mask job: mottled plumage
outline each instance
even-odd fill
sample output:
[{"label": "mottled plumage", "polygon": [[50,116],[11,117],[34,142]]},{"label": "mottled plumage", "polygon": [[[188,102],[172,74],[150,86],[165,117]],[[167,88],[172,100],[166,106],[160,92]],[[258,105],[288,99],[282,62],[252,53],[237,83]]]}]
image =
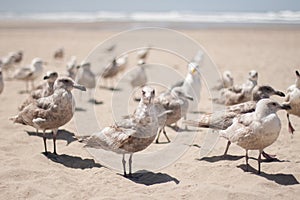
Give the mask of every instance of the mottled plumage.
[{"label": "mottled plumage", "polygon": [[71,92],[72,89],[75,88],[82,90],[86,90],[83,86],[77,85],[75,83],[71,78],[67,77],[61,77],[56,80],[54,84],[54,93],[50,96],[41,98],[36,100],[24,108],[17,116],[10,118],[14,123],[18,123],[31,126],[37,129],[43,130],[45,151],[47,153],[45,130],[53,130],[54,153],[56,153],[56,148],[55,144],[57,131],[59,127],[65,124],[70,121],[73,116],[75,109],[75,102]]}]

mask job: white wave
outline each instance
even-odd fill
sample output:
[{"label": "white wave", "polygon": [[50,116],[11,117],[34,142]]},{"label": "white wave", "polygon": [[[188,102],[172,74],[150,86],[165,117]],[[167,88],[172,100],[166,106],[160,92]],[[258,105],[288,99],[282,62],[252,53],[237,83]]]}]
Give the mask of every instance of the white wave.
[{"label": "white wave", "polygon": [[125,21],[148,22],[188,22],[211,23],[287,23],[300,24],[300,11],[291,11],[269,12],[215,12],[207,13],[185,12],[169,11],[171,12],[135,12],[131,13],[121,12],[114,12],[100,11],[98,12],[63,12],[41,13],[20,13],[0,12],[0,19],[9,20],[36,20],[70,22],[86,22],[109,21]]}]

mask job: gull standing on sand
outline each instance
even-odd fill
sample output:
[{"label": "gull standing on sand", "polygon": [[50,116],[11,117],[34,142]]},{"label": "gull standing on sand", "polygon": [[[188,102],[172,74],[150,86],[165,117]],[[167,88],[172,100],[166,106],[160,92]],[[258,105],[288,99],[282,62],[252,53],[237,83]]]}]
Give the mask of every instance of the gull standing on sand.
[{"label": "gull standing on sand", "polygon": [[91,64],[88,62],[83,62],[79,67],[79,69],[77,73],[76,80],[77,83],[82,85],[86,87],[87,88],[89,93],[89,97],[91,98],[91,94],[93,89],[95,89],[96,84],[96,80],[95,75],[91,70]]},{"label": "gull standing on sand", "polygon": [[[104,80],[111,79],[115,78],[119,71],[119,70],[116,58],[114,58],[111,64],[105,67],[103,71],[101,72],[101,76]],[[113,89],[114,87],[112,83],[111,84],[111,88]],[[105,86],[108,87],[108,86],[107,82]]]},{"label": "gull standing on sand", "polygon": [[125,70],[127,66],[128,62],[128,54],[126,54],[122,56],[117,59],[116,58],[116,62],[118,69],[118,74],[119,74]]},{"label": "gull standing on sand", "polygon": [[60,47],[62,48],[57,48],[59,49],[55,50],[53,55],[54,59],[63,59],[64,55],[64,48]]},{"label": "gull standing on sand", "polygon": [[[161,105],[164,109],[171,112],[167,113],[166,118],[161,125],[160,128],[156,141],[156,143],[159,143],[159,138],[162,130],[168,142],[170,142],[170,140],[167,135],[165,129],[165,125],[170,125],[176,123],[183,117],[185,118],[188,110],[189,104],[188,100],[193,100],[193,98],[187,94],[185,92],[182,88],[183,87],[176,87],[171,90],[171,92],[168,91],[159,95],[155,101],[155,104],[157,104]],[[178,128],[177,124],[174,128]]]},{"label": "gull standing on sand", "polygon": [[55,81],[54,86],[54,93],[50,96],[41,98],[35,101],[24,108],[17,116],[10,118],[14,123],[18,123],[31,126],[39,130],[39,129],[43,130],[43,138],[46,155],[47,153],[46,137],[45,132],[47,130],[52,130],[53,134],[54,154],[56,154],[56,139],[58,128],[64,125],[72,119],[75,109],[75,101],[71,91],[74,88],[85,91],[86,90],[84,86],[78,85],[69,77],[60,77]]},{"label": "gull standing on sand", "polygon": [[223,73],[221,81],[220,79],[217,85],[212,89],[216,90],[219,90],[223,88],[229,88],[233,86],[234,82],[234,80],[230,71],[228,70],[224,71]]},{"label": "gull standing on sand", "polygon": [[247,80],[242,86],[236,85],[230,88],[224,88],[220,90],[220,97],[212,100],[216,103],[228,105],[232,105],[244,102],[251,100],[252,95],[252,91],[257,84],[258,76],[258,75],[257,71],[253,70],[252,69],[249,73],[249,75]]},{"label": "gull standing on sand", "polygon": [[[224,111],[218,111],[214,113],[210,113],[200,114],[198,121],[191,120],[187,120],[182,123],[190,126],[206,128],[210,128],[218,130],[224,130],[233,124],[233,119],[237,117],[241,114],[250,113],[255,111],[257,103],[259,100],[268,98],[273,95],[284,97],[286,95],[280,91],[275,90],[269,86],[256,86],[253,90],[252,101],[250,101],[226,107]],[[274,155],[270,155],[262,151],[264,157],[269,160],[273,160],[275,156]],[[229,140],[228,142],[223,156],[227,155],[228,150],[231,143]]]},{"label": "gull standing on sand", "polygon": [[74,80],[75,80],[76,76],[79,66],[77,65],[77,61],[76,56],[72,56],[68,62],[67,63],[67,67],[66,65],[67,71],[67,72],[68,75],[66,75]]},{"label": "gull standing on sand", "polygon": [[[132,75],[130,79],[130,83],[132,87],[133,90],[137,89],[136,88],[145,86],[147,82],[147,76],[145,70],[144,64],[145,64],[144,60],[139,60],[137,67],[134,74]],[[133,95],[135,100],[139,99],[135,97],[135,92]]]},{"label": "gull standing on sand", "polygon": [[3,76],[1,68],[0,69],[0,94],[3,92],[4,86]]},{"label": "gull standing on sand", "polygon": [[49,71],[48,71],[44,77],[43,79],[47,81],[36,88],[38,89],[32,91],[28,97],[22,104],[19,108],[18,107],[19,111],[23,110],[25,107],[37,99],[44,97],[46,97],[52,95],[54,91],[54,83],[58,77],[58,76],[57,72]]},{"label": "gull standing on sand", "polygon": [[277,139],[279,135],[281,128],[281,122],[279,118],[276,113],[279,110],[284,109],[286,110],[291,108],[287,105],[281,105],[274,101],[270,99],[262,99],[257,103],[255,111],[250,113],[243,114],[233,119],[233,122],[231,126],[224,130],[219,131],[220,136],[225,138],[232,143],[235,143],[246,150],[246,165],[248,171],[248,150],[259,150],[258,163],[258,174],[261,170],[261,156],[263,149],[269,146],[274,143]]},{"label": "gull standing on sand", "polygon": [[15,54],[13,53],[9,53],[8,55],[2,58],[1,59],[1,67],[3,72],[6,73],[6,76],[11,76],[11,72],[14,70],[15,58]]},{"label": "gull standing on sand", "polygon": [[31,81],[32,89],[34,89],[34,80],[38,78],[43,72],[43,62],[41,58],[34,58],[31,63],[30,66],[27,66],[16,70],[14,74],[14,79],[21,80],[26,82],[26,91],[28,91],[28,82]]},{"label": "gull standing on sand", "polygon": [[291,114],[300,117],[300,75],[298,71],[296,71],[296,79],[295,84],[291,85],[287,90],[287,95],[284,104],[291,106],[291,109],[287,111],[288,127],[289,132],[292,133],[295,131],[295,130],[290,121],[290,117],[288,116]]},{"label": "gull standing on sand", "polygon": [[132,172],[132,157],[133,153],[144,150],[146,148],[152,143],[156,136],[158,128],[157,114],[153,108],[153,102],[155,94],[155,90],[150,87],[146,86],[142,90],[142,97],[136,110],[132,116],[124,122],[117,123],[114,125],[107,127],[83,140],[85,147],[100,149],[102,149],[124,155],[123,156],[122,161],[124,173],[124,176],[126,176],[126,167],[125,154],[129,154],[129,176]]},{"label": "gull standing on sand", "polygon": [[137,56],[138,60],[144,60],[145,63],[146,61],[146,60],[150,51],[151,47],[144,47],[146,48],[142,48],[137,51]]}]

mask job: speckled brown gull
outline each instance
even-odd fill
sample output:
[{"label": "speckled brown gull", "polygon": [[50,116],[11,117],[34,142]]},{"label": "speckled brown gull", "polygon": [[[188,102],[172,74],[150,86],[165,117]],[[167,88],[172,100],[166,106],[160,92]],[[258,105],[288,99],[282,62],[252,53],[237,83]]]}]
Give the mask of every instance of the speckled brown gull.
[{"label": "speckled brown gull", "polygon": [[242,86],[236,85],[230,88],[224,88],[220,90],[220,97],[216,99],[214,99],[212,100],[216,103],[228,105],[232,105],[244,102],[251,100],[251,96],[253,88],[257,85],[258,73],[254,70],[250,70],[248,78],[245,84],[240,85]]},{"label": "speckled brown gull", "polygon": [[263,149],[269,146],[274,143],[277,139],[279,135],[281,128],[281,122],[279,118],[276,113],[279,109],[290,109],[290,106],[286,105],[279,105],[276,101],[269,99],[262,99],[257,103],[255,111],[250,113],[242,114],[234,118],[231,126],[224,130],[219,131],[220,136],[225,138],[232,143],[234,143],[246,150],[246,165],[248,170],[248,150],[259,150],[258,163],[258,174],[261,170],[261,156]]},{"label": "speckled brown gull", "polygon": [[221,90],[223,88],[229,88],[233,86],[234,84],[234,80],[231,72],[227,70],[225,71],[224,71],[222,75],[222,79],[220,80],[219,80],[218,84],[214,87],[212,88],[215,90]]},{"label": "speckled brown gull", "polygon": [[133,153],[144,150],[146,148],[152,143],[156,136],[158,128],[157,114],[153,108],[153,101],[155,94],[155,90],[147,86],[142,89],[142,97],[136,110],[132,116],[124,121],[118,122],[111,126],[107,127],[85,139],[82,141],[86,144],[85,147],[102,149],[115,152],[123,155],[122,162],[123,164],[124,176],[126,176],[126,167],[125,154],[129,154],[129,176],[132,172],[132,157]]},{"label": "speckled brown gull", "polygon": [[46,97],[52,95],[54,91],[54,83],[58,77],[58,76],[57,72],[49,71],[48,71],[44,77],[45,78],[43,78],[46,82],[37,87],[37,89],[32,91],[24,102],[18,107],[19,111],[23,110],[25,107],[37,99],[44,97]]},{"label": "speckled brown gull", "polygon": [[[228,127],[232,125],[233,121],[233,119],[241,114],[250,113],[254,111],[255,111],[256,105],[259,100],[266,98],[268,98],[273,95],[277,95],[282,97],[286,96],[282,92],[275,90],[272,87],[268,86],[257,86],[253,91],[253,100],[251,101],[246,102],[230,106],[225,107],[225,110],[221,111],[217,111],[213,113],[200,114],[198,119],[197,121],[193,120],[187,120],[182,122],[190,126],[206,128],[210,128],[219,130],[223,130],[228,128]],[[272,160],[274,156],[272,156],[264,152],[263,153],[264,157],[265,157],[270,160]],[[224,155],[226,155],[228,151],[230,145],[230,141],[228,141]]]},{"label": "speckled brown gull", "polygon": [[295,84],[291,85],[287,90],[287,95],[284,104],[291,106],[291,109],[287,111],[288,127],[290,133],[293,133],[295,130],[290,121],[290,117],[288,116],[291,114],[300,117],[300,75],[298,71],[296,71],[296,79]]},{"label": "speckled brown gull", "polygon": [[41,58],[34,58],[29,66],[23,67],[16,70],[14,74],[14,79],[21,80],[26,82],[26,91],[28,91],[28,82],[31,81],[32,87],[33,90],[34,86],[34,82],[38,77],[42,75],[43,71],[43,62]]},{"label": "speckled brown gull", "polygon": [[182,87],[176,87],[171,90],[171,92],[168,91],[159,95],[155,101],[155,104],[159,104],[160,105],[166,110],[171,112],[167,114],[167,117],[163,124],[160,124],[160,129],[155,143],[159,143],[159,138],[162,130],[164,134],[169,143],[170,141],[165,130],[165,126],[173,124],[180,120],[181,118],[186,116],[188,109],[189,104],[188,100],[193,100],[193,98],[185,93]]},{"label": "speckled brown gull", "polygon": [[82,90],[86,90],[84,86],[78,85],[69,77],[60,77],[55,81],[54,86],[54,93],[50,96],[41,98],[35,101],[24,108],[17,116],[10,118],[14,123],[18,123],[31,126],[39,130],[39,129],[43,130],[43,138],[44,142],[45,152],[47,155],[47,149],[45,131],[48,130],[52,130],[53,132],[54,153],[56,154],[56,137],[58,128],[62,126],[71,120],[73,116],[75,109],[75,103],[74,98],[71,91],[74,88]]}]

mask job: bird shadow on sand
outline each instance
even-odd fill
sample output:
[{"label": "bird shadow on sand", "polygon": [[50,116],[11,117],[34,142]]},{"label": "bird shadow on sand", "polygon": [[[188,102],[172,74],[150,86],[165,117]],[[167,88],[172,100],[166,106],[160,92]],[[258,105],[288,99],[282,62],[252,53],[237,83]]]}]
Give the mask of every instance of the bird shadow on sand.
[{"label": "bird shadow on sand", "polygon": [[[126,178],[129,180],[138,184],[142,184],[148,186],[152,185],[165,183],[170,182],[174,182],[178,185],[180,181],[177,179],[167,174],[161,173],[156,173],[144,170],[142,170],[134,173],[129,177],[125,177]],[[121,175],[120,173],[119,175],[124,177],[122,173]]]},{"label": "bird shadow on sand", "polygon": [[95,168],[99,168],[103,167],[103,166],[97,163],[92,159],[83,159],[80,157],[67,155],[65,154],[57,155],[53,153],[47,152],[47,154],[45,153],[43,153],[48,159],[56,163],[58,163],[64,165],[65,167],[77,169],[86,169]]},{"label": "bird shadow on sand", "polygon": [[17,93],[22,94],[29,94],[30,92],[26,90],[21,90]]},{"label": "bird shadow on sand", "polygon": [[[75,134],[68,131],[64,129],[60,129],[59,131],[58,129],[57,138],[55,139],[60,140],[64,140],[67,142],[67,146],[68,145],[73,142],[78,140],[75,136]],[[26,131],[29,136],[35,136],[43,138],[43,133],[41,132],[35,133],[37,132]],[[53,137],[52,132],[50,133],[48,132],[45,134],[47,139],[52,139]]]},{"label": "bird shadow on sand", "polygon": [[244,158],[244,156],[227,155],[223,156],[225,155],[220,155],[218,156],[206,157],[199,159],[195,159],[201,161],[206,161],[212,163],[226,160],[233,161],[234,161]]},{"label": "bird shadow on sand", "polygon": [[78,107],[75,107],[75,111],[78,112],[85,112],[86,110],[86,109]]},{"label": "bird shadow on sand", "polygon": [[99,88],[112,91],[122,91],[122,89],[120,88],[111,87],[105,86],[99,86]]},{"label": "bird shadow on sand", "polygon": [[247,171],[247,167],[245,164],[241,164],[243,165],[236,166],[241,169],[245,172],[248,172],[252,174],[266,178],[268,180],[276,182],[278,184],[287,186],[288,185],[294,185],[299,184],[298,180],[293,176],[295,175],[289,174],[285,174],[281,173],[277,174],[270,174],[263,172],[262,172],[259,174],[257,174],[257,170],[252,167],[249,165]]}]

